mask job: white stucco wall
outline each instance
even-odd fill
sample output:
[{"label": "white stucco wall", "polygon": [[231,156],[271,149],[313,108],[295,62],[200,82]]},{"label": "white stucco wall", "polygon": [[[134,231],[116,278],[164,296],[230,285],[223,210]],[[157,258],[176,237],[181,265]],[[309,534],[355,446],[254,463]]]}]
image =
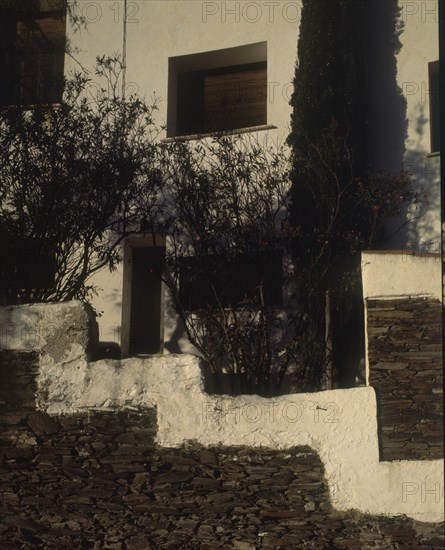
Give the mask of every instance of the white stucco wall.
[{"label": "white stucco wall", "polygon": [[[244,2],[201,2],[193,0],[128,1],[127,22],[127,71],[126,78],[128,94],[135,90],[149,101],[154,93],[159,100],[158,123],[165,123],[167,119],[168,65],[169,57],[199,53],[267,41],[268,81],[268,123],[279,127],[273,134],[275,138],[286,138],[290,117],[289,103],[295,66],[296,52],[301,11],[301,2]],[[66,73],[79,68],[79,64],[93,72],[96,55],[122,53],[123,47],[123,1],[98,0],[93,2],[79,2],[79,13],[86,18],[87,28],[78,32],[68,31],[74,54],[66,57]]]},{"label": "white stucco wall", "polygon": [[[105,360],[87,364],[83,339],[78,337],[73,345],[46,349],[46,342],[58,340],[53,336],[67,332],[67,319],[85,320],[78,334],[85,334],[86,317],[79,303],[44,306],[20,306],[13,308],[0,308],[0,321],[25,325],[32,316],[37,333],[42,334],[37,401],[38,408],[52,414],[72,414],[84,411],[156,406],[159,426],[157,441],[160,446],[175,447],[193,441],[202,445],[249,446],[284,450],[307,444],[317,451],[324,464],[333,506],[339,510],[355,509],[373,514],[396,515],[403,514],[422,521],[437,522],[443,520],[443,460],[379,462],[376,404],[374,390],[369,387],[309,394],[296,394],[267,399],[256,396],[210,396],[204,393],[199,359],[189,355],[172,355],[143,359],[138,358],[121,361]],[[12,350],[27,344],[17,336],[9,345]],[[39,326],[51,318],[51,330]]]},{"label": "white stucco wall", "polygon": [[427,253],[418,253],[411,251],[395,251],[391,252],[371,251],[362,252],[361,268],[364,299],[371,298],[394,298],[402,296],[428,296],[441,300],[441,259],[439,254]]},{"label": "white stucco wall", "polygon": [[397,56],[397,82],[406,101],[406,117],[408,121],[407,133],[404,144],[403,166],[393,167],[397,170],[402,167],[412,175],[415,189],[422,195],[426,193],[421,208],[412,208],[408,216],[412,221],[400,230],[400,222],[407,220],[405,215],[399,220],[394,220],[390,227],[388,248],[412,248],[425,252],[440,252],[440,156],[430,156],[430,93],[439,93],[429,89],[428,63],[439,59],[438,23],[438,0],[399,0],[403,30],[400,36],[401,49]]},{"label": "white stucco wall", "polygon": [[[270,138],[280,143],[288,136],[291,110],[289,104],[295,67],[296,53],[302,1],[284,2],[270,2],[261,0],[257,2],[200,2],[193,0],[128,1],[127,24],[127,59],[126,88],[128,93],[135,91],[150,101],[154,93],[159,101],[156,121],[160,126],[167,122],[168,70],[168,58],[172,57],[246,45],[267,41],[268,82],[267,123],[278,127],[269,131]],[[87,28],[76,32],[68,26],[68,35],[73,51],[72,56],[66,56],[66,74],[83,67],[90,71],[90,77],[95,81],[94,68],[96,55],[110,55],[123,52],[123,1],[98,0],[93,2],[79,1],[79,14],[86,18]],[[90,280],[99,290],[98,296],[93,298],[93,306],[101,316],[98,320],[101,340],[120,343],[123,272],[122,264],[112,273],[105,269]],[[190,351],[191,347],[183,333],[178,320],[167,300],[165,305],[164,330],[165,353],[172,349],[185,352]],[[160,138],[166,137],[166,133],[162,131]]]},{"label": "white stucco wall", "polygon": [[[439,250],[439,157],[429,157],[430,142],[428,63],[438,59],[438,0],[398,0],[402,29],[399,39],[402,48],[396,53],[392,39],[381,41],[381,33],[387,24],[374,7],[383,3],[369,2],[371,13],[375,13],[374,21],[370,21],[367,39],[369,46],[368,67],[371,160],[373,164],[395,173],[403,168],[412,174],[416,188],[422,196],[423,204],[410,212],[408,225],[406,214],[388,224],[386,248],[413,248],[422,252]],[[301,10],[301,0],[289,2],[247,1],[240,2],[180,0],[128,1],[127,28],[127,92],[136,91],[148,100],[155,94],[158,99],[157,123],[163,124],[167,122],[168,58],[267,41],[268,81],[268,123],[278,127],[268,132],[272,138],[281,141],[287,136],[290,117],[289,101],[295,65]],[[123,52],[123,1],[96,0],[79,2],[79,14],[86,18],[87,28],[78,32],[68,31],[74,54],[66,57],[66,73],[83,66],[88,69],[93,80],[95,55]],[[100,293],[93,301],[94,308],[103,315],[99,320],[101,340],[120,342],[123,270],[121,265],[112,274],[105,270],[92,279]],[[180,332],[177,318],[166,303],[164,321],[164,340],[166,347],[180,351],[191,350],[186,339]]]}]

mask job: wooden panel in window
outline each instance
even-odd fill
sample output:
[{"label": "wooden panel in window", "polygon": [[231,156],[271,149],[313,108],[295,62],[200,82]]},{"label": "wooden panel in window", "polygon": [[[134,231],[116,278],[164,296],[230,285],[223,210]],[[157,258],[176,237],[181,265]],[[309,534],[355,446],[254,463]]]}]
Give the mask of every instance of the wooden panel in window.
[{"label": "wooden panel in window", "polygon": [[[2,31],[8,31],[2,34],[2,52],[0,56],[0,64],[2,71],[2,83],[0,91],[0,105],[33,105],[58,103],[62,100],[66,26],[65,8],[46,13],[35,11],[36,6],[29,5],[29,11],[9,11],[2,25]],[[64,2],[59,2],[57,6],[64,6]]]},{"label": "wooden panel in window", "polygon": [[228,130],[267,124],[267,72],[266,68],[246,70],[206,76],[204,80],[204,110],[205,130],[210,131]]}]

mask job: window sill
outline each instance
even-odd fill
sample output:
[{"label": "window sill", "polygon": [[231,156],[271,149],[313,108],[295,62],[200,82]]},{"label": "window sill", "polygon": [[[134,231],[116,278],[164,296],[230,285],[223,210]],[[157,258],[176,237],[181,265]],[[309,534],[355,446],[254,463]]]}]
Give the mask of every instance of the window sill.
[{"label": "window sill", "polygon": [[428,157],[426,158],[431,158],[440,157],[440,151],[435,151],[437,152],[433,152],[426,155]]},{"label": "window sill", "polygon": [[274,125],[263,125],[259,126],[249,127],[233,130],[224,131],[218,132],[212,132],[199,134],[176,136],[168,137],[161,140],[164,144],[165,143],[196,140],[209,137],[213,137],[225,135],[234,135],[276,129],[278,128]]},{"label": "window sill", "polygon": [[40,109],[52,109],[57,108],[62,106],[62,102],[56,102],[52,103],[46,103],[24,104],[10,104],[0,105],[0,109],[15,109],[24,111],[28,111]]}]

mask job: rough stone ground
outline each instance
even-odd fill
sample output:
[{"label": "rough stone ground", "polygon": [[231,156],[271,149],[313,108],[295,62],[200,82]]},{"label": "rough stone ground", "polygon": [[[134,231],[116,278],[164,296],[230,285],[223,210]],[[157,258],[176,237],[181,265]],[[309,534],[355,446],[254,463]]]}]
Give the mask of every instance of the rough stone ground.
[{"label": "rough stone ground", "polygon": [[242,448],[204,448],[194,445],[179,449],[161,449],[155,445],[156,410],[146,410],[128,412],[95,412],[88,415],[55,418],[39,412],[5,410],[0,439],[0,549],[53,549],[102,548],[135,550],[158,549],[200,549],[233,548],[243,550],[259,548],[306,549],[390,549],[403,548],[438,549],[444,547],[443,526],[419,523],[405,517],[390,518],[370,516],[354,512],[336,512],[331,505],[322,464],[317,454],[306,446],[283,452]]}]

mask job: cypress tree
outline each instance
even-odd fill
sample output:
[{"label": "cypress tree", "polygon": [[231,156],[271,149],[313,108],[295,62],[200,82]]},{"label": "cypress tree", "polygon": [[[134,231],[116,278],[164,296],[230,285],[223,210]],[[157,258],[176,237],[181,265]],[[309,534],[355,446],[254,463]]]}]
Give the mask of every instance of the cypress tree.
[{"label": "cypress tree", "polygon": [[302,179],[300,155],[304,153],[309,143],[317,143],[325,130],[335,121],[338,133],[346,138],[347,144],[354,152],[354,171],[358,174],[364,171],[366,164],[366,107],[364,95],[364,56],[362,40],[363,30],[364,0],[303,0],[303,5],[298,46],[298,57],[294,80],[294,90],[291,99],[292,112],[291,117],[291,131],[288,137],[288,143],[293,151],[293,186],[291,195],[293,207],[291,213],[293,223],[310,232],[317,219],[316,206],[305,188],[305,183]]},{"label": "cypress tree", "polygon": [[[355,279],[350,290],[346,290],[347,314],[333,292],[332,329],[337,348],[334,341],[333,362],[339,364],[339,354],[345,354],[345,327],[354,318],[355,330],[360,329],[360,307],[357,298],[357,256],[353,254],[348,239],[351,231],[365,236],[367,232],[367,220],[356,207],[355,186],[350,182],[366,172],[366,110],[363,37],[364,17],[364,0],[303,0],[297,61],[292,99],[291,132],[287,139],[292,151],[292,181],[290,219],[291,224],[301,229],[303,237],[293,251],[300,275],[300,306],[303,315],[310,319],[313,329],[302,335],[308,349],[318,350],[319,364],[315,367],[314,378],[320,380],[325,367],[322,359],[325,337],[325,291],[343,286],[342,276],[345,272],[354,273],[351,280]],[[326,147],[333,146],[327,157],[334,160],[335,174],[330,177],[329,170],[323,172],[323,167],[313,166],[318,162],[313,145],[326,152]],[[335,232],[330,229],[330,196],[337,200],[340,214],[335,219]],[[345,146],[337,150],[352,152],[351,160],[347,154],[335,160],[336,146],[340,142]],[[343,214],[354,210],[353,217]],[[351,300],[357,305],[349,310]],[[321,176],[317,179],[319,168]]]}]

